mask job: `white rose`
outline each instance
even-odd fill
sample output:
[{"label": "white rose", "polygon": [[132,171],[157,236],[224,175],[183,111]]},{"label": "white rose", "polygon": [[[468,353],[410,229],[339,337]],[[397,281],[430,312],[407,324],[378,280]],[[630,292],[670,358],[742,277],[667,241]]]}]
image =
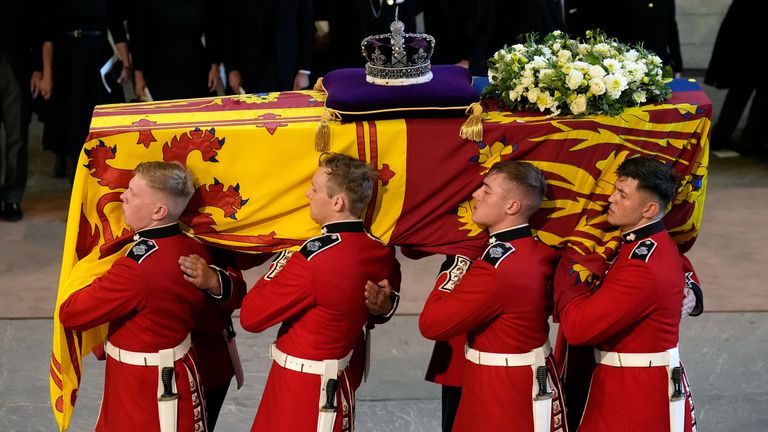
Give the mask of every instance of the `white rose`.
[{"label": "white rose", "polygon": [[590,89],[590,90],[593,94],[598,96],[604,94],[606,90],[605,84],[601,78],[593,78],[589,81]]},{"label": "white rose", "polygon": [[634,93],[633,94],[633,99],[637,104],[641,104],[646,102],[646,93],[641,90]]},{"label": "white rose", "polygon": [[558,42],[557,42],[553,44],[552,48],[554,52],[559,52],[561,48],[561,44]]},{"label": "white rose", "polygon": [[511,48],[517,52],[521,52],[525,50],[525,49],[524,45],[520,44],[516,44],[511,47]]},{"label": "white rose", "polygon": [[538,87],[534,87],[534,88],[528,90],[527,95],[527,97],[530,103],[536,103],[541,93],[541,92]]},{"label": "white rose", "polygon": [[579,44],[577,49],[577,53],[582,56],[590,52],[592,47],[588,44]]},{"label": "white rose", "polygon": [[566,82],[569,89],[574,90],[578,88],[581,84],[584,77],[582,73],[577,70],[572,70],[567,77]]},{"label": "white rose", "polygon": [[572,57],[572,53],[568,50],[565,50],[565,49],[558,52],[558,62],[561,63],[566,63],[570,61]]},{"label": "white rose", "polygon": [[597,65],[590,65],[588,71],[588,75],[592,78],[596,78],[600,79],[604,77],[606,74],[606,72],[601,66]]},{"label": "white rose", "polygon": [[580,114],[585,112],[587,108],[587,97],[583,94],[579,94],[576,98],[569,103],[569,108],[573,114]]},{"label": "white rose", "polygon": [[638,60],[639,54],[635,49],[630,49],[629,51],[624,54],[625,58],[629,61],[634,62]]}]

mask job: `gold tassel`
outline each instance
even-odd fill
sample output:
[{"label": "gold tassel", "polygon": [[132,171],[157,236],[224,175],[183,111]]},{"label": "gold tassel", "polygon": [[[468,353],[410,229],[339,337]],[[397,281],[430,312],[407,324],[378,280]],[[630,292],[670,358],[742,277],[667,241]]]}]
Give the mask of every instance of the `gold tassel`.
[{"label": "gold tassel", "polygon": [[325,88],[324,87],[322,82],[323,78],[321,77],[319,77],[316,82],[313,88],[313,90],[325,93],[327,93]]},{"label": "gold tassel", "polygon": [[480,103],[472,103],[465,112],[465,113],[470,115],[460,128],[460,136],[461,138],[478,142],[482,141],[483,137],[483,128],[481,114],[483,113],[483,109]]},{"label": "gold tassel", "polygon": [[315,141],[315,150],[319,152],[326,152],[330,150],[330,128],[329,121],[331,117],[330,111],[326,110],[321,113],[321,119],[317,126],[316,130]]}]

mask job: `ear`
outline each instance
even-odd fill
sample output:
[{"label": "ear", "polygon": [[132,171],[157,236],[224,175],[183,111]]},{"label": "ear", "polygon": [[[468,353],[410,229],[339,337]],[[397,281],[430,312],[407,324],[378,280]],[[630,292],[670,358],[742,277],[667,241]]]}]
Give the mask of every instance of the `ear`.
[{"label": "ear", "polygon": [[518,200],[510,199],[507,203],[505,209],[505,213],[509,215],[513,215],[517,214],[521,211],[522,207],[522,203]]},{"label": "ear", "polygon": [[645,206],[642,211],[642,216],[647,219],[651,220],[656,218],[660,211],[660,204],[653,200],[650,200]]},{"label": "ear", "polygon": [[331,206],[334,212],[340,213],[344,211],[347,207],[345,195],[341,194],[336,194],[331,200]]},{"label": "ear", "polygon": [[161,220],[165,219],[168,215],[169,211],[168,207],[163,204],[158,204],[155,208],[152,217],[153,220]]}]

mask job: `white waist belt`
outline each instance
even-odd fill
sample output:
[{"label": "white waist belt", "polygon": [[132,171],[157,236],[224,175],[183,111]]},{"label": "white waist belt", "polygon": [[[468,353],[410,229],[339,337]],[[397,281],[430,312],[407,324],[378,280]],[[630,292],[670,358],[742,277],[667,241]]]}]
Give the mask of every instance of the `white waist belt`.
[{"label": "white waist belt", "polygon": [[531,351],[526,353],[515,354],[493,353],[483,352],[470,348],[467,344],[465,347],[465,358],[470,361],[478,365],[510,367],[523,366],[530,366],[537,363],[537,351],[541,358],[545,358],[550,355],[551,349],[548,340],[544,345]]},{"label": "white waist belt", "polygon": [[[159,352],[151,353],[134,352],[122,349],[115,346],[108,340],[105,343],[105,352],[114,359],[122,363],[140,366],[159,366],[161,361]],[[186,337],[178,346],[173,348],[173,361],[181,359],[189,350],[191,346],[191,337],[188,333]]]},{"label": "white waist belt", "polygon": [[274,360],[278,365],[291,370],[318,375],[324,375],[326,371],[325,361],[338,361],[338,372],[346,368],[352,355],[353,351],[350,351],[344,358],[336,360],[309,360],[296,357],[287,354],[278,349],[274,343],[270,345],[270,358]]},{"label": "white waist belt", "polygon": [[616,367],[649,367],[664,366],[675,367],[679,366],[679,352],[677,347],[662,352],[652,353],[629,353],[607,352],[595,349],[595,359],[596,363]]}]

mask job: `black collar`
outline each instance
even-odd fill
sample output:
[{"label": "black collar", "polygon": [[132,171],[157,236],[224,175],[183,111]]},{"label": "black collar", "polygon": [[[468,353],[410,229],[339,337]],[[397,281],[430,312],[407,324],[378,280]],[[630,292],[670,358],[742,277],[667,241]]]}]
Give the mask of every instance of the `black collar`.
[{"label": "black collar", "polygon": [[525,223],[525,225],[515,227],[499,231],[492,234],[489,240],[489,245],[497,242],[508,242],[519,239],[533,236],[529,225]]},{"label": "black collar", "polygon": [[662,219],[656,221],[638,228],[632,230],[622,234],[622,238],[623,242],[627,243],[631,243],[635,241],[649,237],[652,235],[662,231],[665,229]]},{"label": "black collar", "polygon": [[178,223],[174,223],[162,226],[147,228],[139,231],[134,235],[135,241],[139,238],[152,239],[156,239],[170,237],[181,233]]},{"label": "black collar", "polygon": [[328,223],[322,226],[322,234],[336,233],[347,232],[364,232],[363,220],[349,220],[347,221],[341,221]]}]

